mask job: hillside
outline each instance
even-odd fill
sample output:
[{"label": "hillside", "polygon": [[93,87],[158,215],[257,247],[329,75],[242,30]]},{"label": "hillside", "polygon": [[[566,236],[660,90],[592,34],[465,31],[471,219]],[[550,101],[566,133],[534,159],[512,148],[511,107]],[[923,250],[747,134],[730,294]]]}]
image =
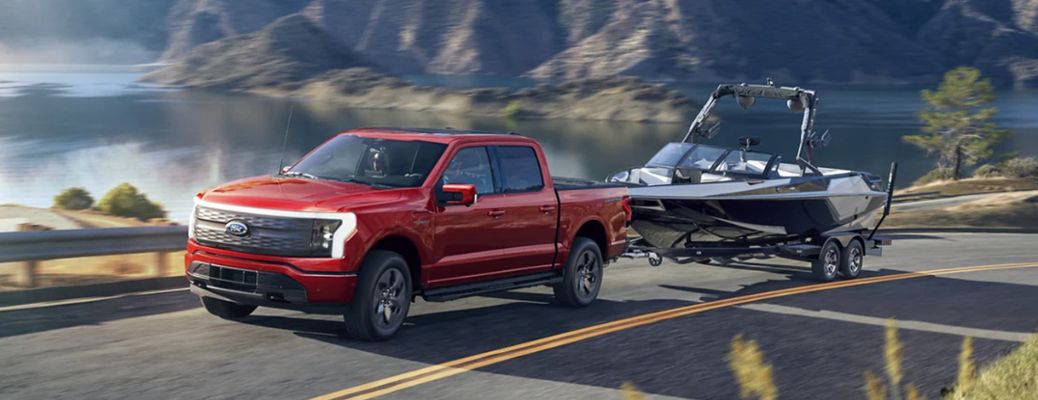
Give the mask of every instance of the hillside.
[{"label": "hillside", "polygon": [[645,83],[635,78],[610,77],[573,80],[560,85],[542,85],[521,90],[491,89],[456,90],[416,86],[383,71],[383,66],[370,61],[335,41],[309,19],[300,15],[290,15],[277,20],[259,31],[225,38],[191,49],[170,64],[145,76],[143,80],[170,85],[243,91],[274,96],[306,97],[354,108],[374,108],[456,113],[471,115],[608,120],[673,122],[683,121],[695,111],[685,96],[662,85]]},{"label": "hillside", "polygon": [[[6,4],[8,12],[0,16],[0,49],[16,49],[28,45],[27,38],[43,37],[74,42],[95,37],[136,42],[148,49],[161,48],[162,61],[177,60],[194,49],[221,39],[253,33],[291,14],[305,17],[341,47],[378,63],[388,73],[477,74],[567,79],[627,75],[654,80],[760,80],[770,75],[780,82],[849,82],[853,83],[932,82],[946,70],[959,65],[977,65],[1002,85],[1038,86],[1038,0],[836,0],[830,1],[704,0],[163,0],[144,10],[131,0],[38,0]],[[47,10],[61,18],[48,18]],[[165,24],[154,22],[164,15]]]},{"label": "hillside", "polygon": [[276,86],[283,83],[305,80],[328,70],[367,65],[359,56],[339,45],[327,34],[299,15],[291,15],[279,19],[257,32],[235,36],[207,43],[187,51],[168,66],[149,75],[146,80],[167,84],[199,87],[247,90],[254,88]]}]

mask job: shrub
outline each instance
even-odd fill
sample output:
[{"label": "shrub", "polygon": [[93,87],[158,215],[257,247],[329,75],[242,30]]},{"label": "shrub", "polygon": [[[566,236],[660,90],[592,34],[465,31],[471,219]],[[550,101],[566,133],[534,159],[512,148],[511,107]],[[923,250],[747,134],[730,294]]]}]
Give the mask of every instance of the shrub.
[{"label": "shrub", "polygon": [[929,183],[938,181],[943,180],[947,180],[952,178],[952,170],[948,168],[938,168],[933,170],[932,170],[915,180],[913,183],[914,186],[924,185]]},{"label": "shrub", "polygon": [[1005,177],[1038,177],[1038,160],[1033,157],[1017,157],[1005,161],[1002,166],[1002,170]]},{"label": "shrub", "polygon": [[984,164],[977,168],[974,174],[975,177],[988,178],[995,177],[999,177],[1003,174],[998,164]]},{"label": "shrub", "polygon": [[65,190],[53,198],[54,202],[52,207],[67,210],[83,210],[92,207],[94,203],[94,198],[85,189],[77,187],[72,187]]},{"label": "shrub", "polygon": [[979,177],[1035,178],[1038,178],[1038,160],[1033,157],[1021,157],[1017,156],[1008,158],[996,163],[983,165],[974,172],[974,176]]},{"label": "shrub", "polygon": [[144,194],[139,192],[137,188],[128,183],[122,183],[114,188],[104,195],[98,204],[97,209],[102,212],[113,215],[136,218],[143,221],[154,218],[165,218],[166,212],[159,203],[150,201]]},{"label": "shrub", "polygon": [[519,102],[514,100],[509,102],[506,106],[502,108],[501,112],[501,116],[506,119],[510,119],[514,118],[521,112],[521,108]]}]

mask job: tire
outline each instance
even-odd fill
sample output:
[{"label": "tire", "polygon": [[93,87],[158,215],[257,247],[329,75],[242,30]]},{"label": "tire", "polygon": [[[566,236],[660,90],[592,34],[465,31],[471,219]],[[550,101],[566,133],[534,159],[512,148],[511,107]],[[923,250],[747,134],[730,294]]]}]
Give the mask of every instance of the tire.
[{"label": "tire", "polygon": [[388,339],[395,335],[403,323],[407,315],[412,297],[412,283],[409,268],[404,258],[395,252],[379,250],[372,250],[366,257],[359,271],[359,278],[353,300],[344,314],[344,318],[347,334],[354,339],[369,341],[379,341]]},{"label": "tire", "polygon": [[812,262],[812,273],[817,280],[824,282],[829,282],[837,279],[841,256],[841,249],[837,240],[829,239],[822,246],[818,259]]},{"label": "tire", "polygon": [[240,304],[209,297],[202,296],[201,301],[205,309],[211,314],[224,319],[235,320],[249,316],[252,312],[256,310],[257,306],[251,305]]},{"label": "tire", "polygon": [[864,258],[864,247],[859,239],[854,239],[847,246],[842,253],[841,259],[839,267],[839,272],[842,277],[848,279],[852,279],[858,277],[862,271]]},{"label": "tire", "polygon": [[554,295],[561,304],[572,307],[583,307],[589,305],[596,299],[601,287],[603,275],[603,265],[601,253],[598,245],[592,240],[582,237],[577,237],[563,270],[563,281],[553,286]]}]

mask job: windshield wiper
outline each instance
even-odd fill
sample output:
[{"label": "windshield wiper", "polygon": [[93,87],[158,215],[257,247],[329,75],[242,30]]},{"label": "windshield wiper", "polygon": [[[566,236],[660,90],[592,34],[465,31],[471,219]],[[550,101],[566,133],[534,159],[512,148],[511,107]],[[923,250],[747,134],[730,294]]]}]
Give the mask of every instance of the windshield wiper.
[{"label": "windshield wiper", "polygon": [[287,171],[280,174],[284,176],[297,177],[301,177],[314,180],[319,180],[320,178],[314,175],[308,173],[296,171]]},{"label": "windshield wiper", "polygon": [[366,185],[378,188],[392,188],[395,186],[385,184],[368,181],[355,178],[344,178],[339,181],[361,184]]}]

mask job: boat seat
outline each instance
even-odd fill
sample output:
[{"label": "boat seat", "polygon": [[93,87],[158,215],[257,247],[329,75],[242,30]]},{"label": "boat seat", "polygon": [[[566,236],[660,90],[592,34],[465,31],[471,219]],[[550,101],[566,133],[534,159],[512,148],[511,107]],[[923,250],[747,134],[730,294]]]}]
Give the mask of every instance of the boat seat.
[{"label": "boat seat", "polygon": [[702,177],[702,170],[691,168],[676,168],[674,171],[674,175],[672,179],[672,184],[678,184],[701,183]]}]

